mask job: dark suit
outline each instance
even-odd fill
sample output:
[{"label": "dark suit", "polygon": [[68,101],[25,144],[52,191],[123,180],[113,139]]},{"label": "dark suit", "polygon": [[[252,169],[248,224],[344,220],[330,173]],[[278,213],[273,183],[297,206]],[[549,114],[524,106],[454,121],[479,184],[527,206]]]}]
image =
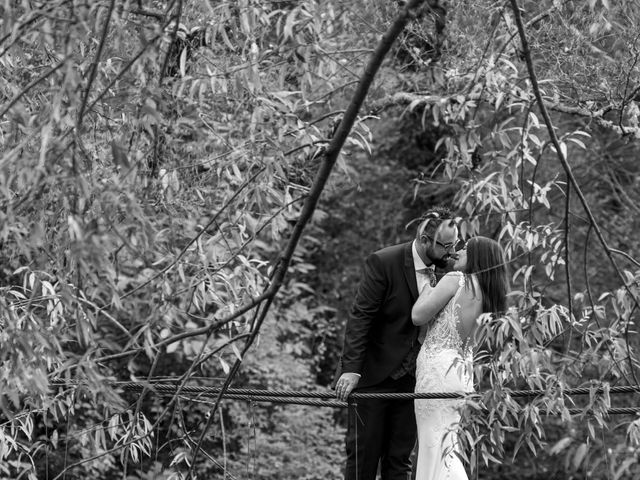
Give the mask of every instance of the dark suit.
[{"label": "dark suit", "polygon": [[[361,377],[355,392],[413,392],[415,381],[413,364],[409,373],[398,378],[391,378],[417,343],[418,330],[411,321],[411,309],[418,295],[411,242],[382,249],[372,254],[366,259],[364,273],[356,295],[346,327],[343,353],[338,367],[337,378],[344,372],[360,373]],[[379,460],[383,480],[406,480],[410,478],[411,467],[410,456],[416,440],[416,431],[413,400],[360,399],[349,412],[349,422],[346,440],[347,458],[345,480],[374,480]]]}]

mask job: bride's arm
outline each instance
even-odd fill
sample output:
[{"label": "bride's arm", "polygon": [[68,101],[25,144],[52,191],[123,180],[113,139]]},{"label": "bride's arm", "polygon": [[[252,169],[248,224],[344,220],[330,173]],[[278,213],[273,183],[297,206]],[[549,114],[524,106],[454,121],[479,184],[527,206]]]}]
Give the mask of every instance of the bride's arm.
[{"label": "bride's arm", "polygon": [[433,289],[425,289],[417,300],[412,309],[412,321],[414,325],[420,326],[429,323],[444,307],[447,303],[455,294],[458,288],[459,272],[450,272],[443,277]]}]

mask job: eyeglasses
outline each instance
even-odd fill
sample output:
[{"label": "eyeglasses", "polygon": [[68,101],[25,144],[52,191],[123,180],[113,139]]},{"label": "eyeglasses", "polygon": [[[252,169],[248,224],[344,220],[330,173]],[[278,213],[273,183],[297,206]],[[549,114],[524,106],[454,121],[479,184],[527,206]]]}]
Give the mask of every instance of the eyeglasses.
[{"label": "eyeglasses", "polygon": [[[447,251],[449,251],[455,248],[457,252],[459,250],[457,247],[460,242],[461,244],[461,240],[457,240],[454,242],[447,243],[443,243],[437,240],[435,240],[435,244]],[[433,238],[427,235],[423,235],[423,236],[433,242]],[[464,242],[462,242],[464,247]]]},{"label": "eyeglasses", "polygon": [[467,247],[467,242],[462,240],[458,240],[455,245],[455,251],[457,252],[463,250],[465,250]]}]

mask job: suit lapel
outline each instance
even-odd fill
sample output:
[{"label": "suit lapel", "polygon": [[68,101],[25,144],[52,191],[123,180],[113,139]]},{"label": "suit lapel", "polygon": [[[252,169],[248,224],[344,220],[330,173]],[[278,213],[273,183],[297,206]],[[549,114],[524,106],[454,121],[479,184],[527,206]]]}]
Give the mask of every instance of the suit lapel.
[{"label": "suit lapel", "polygon": [[410,293],[411,293],[412,301],[416,300],[418,296],[418,291],[415,271],[412,250],[412,246],[413,242],[408,242],[410,243],[405,244],[404,251],[404,267],[403,269],[405,278],[409,287]]}]

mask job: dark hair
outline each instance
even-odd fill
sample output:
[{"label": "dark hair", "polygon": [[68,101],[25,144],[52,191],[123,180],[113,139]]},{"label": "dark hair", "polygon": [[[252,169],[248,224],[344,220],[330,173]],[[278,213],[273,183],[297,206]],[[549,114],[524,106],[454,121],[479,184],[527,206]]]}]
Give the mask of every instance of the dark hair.
[{"label": "dark hair", "polygon": [[449,208],[442,206],[436,206],[426,211],[420,218],[416,237],[418,238],[424,235],[433,238],[439,227],[446,221],[453,222],[453,218],[452,213]]},{"label": "dark hair", "polygon": [[504,252],[499,243],[492,239],[480,235],[467,240],[467,260],[464,273],[476,275],[482,294],[482,309],[484,313],[503,313],[506,309],[506,296],[508,292],[508,281],[506,264]]}]

